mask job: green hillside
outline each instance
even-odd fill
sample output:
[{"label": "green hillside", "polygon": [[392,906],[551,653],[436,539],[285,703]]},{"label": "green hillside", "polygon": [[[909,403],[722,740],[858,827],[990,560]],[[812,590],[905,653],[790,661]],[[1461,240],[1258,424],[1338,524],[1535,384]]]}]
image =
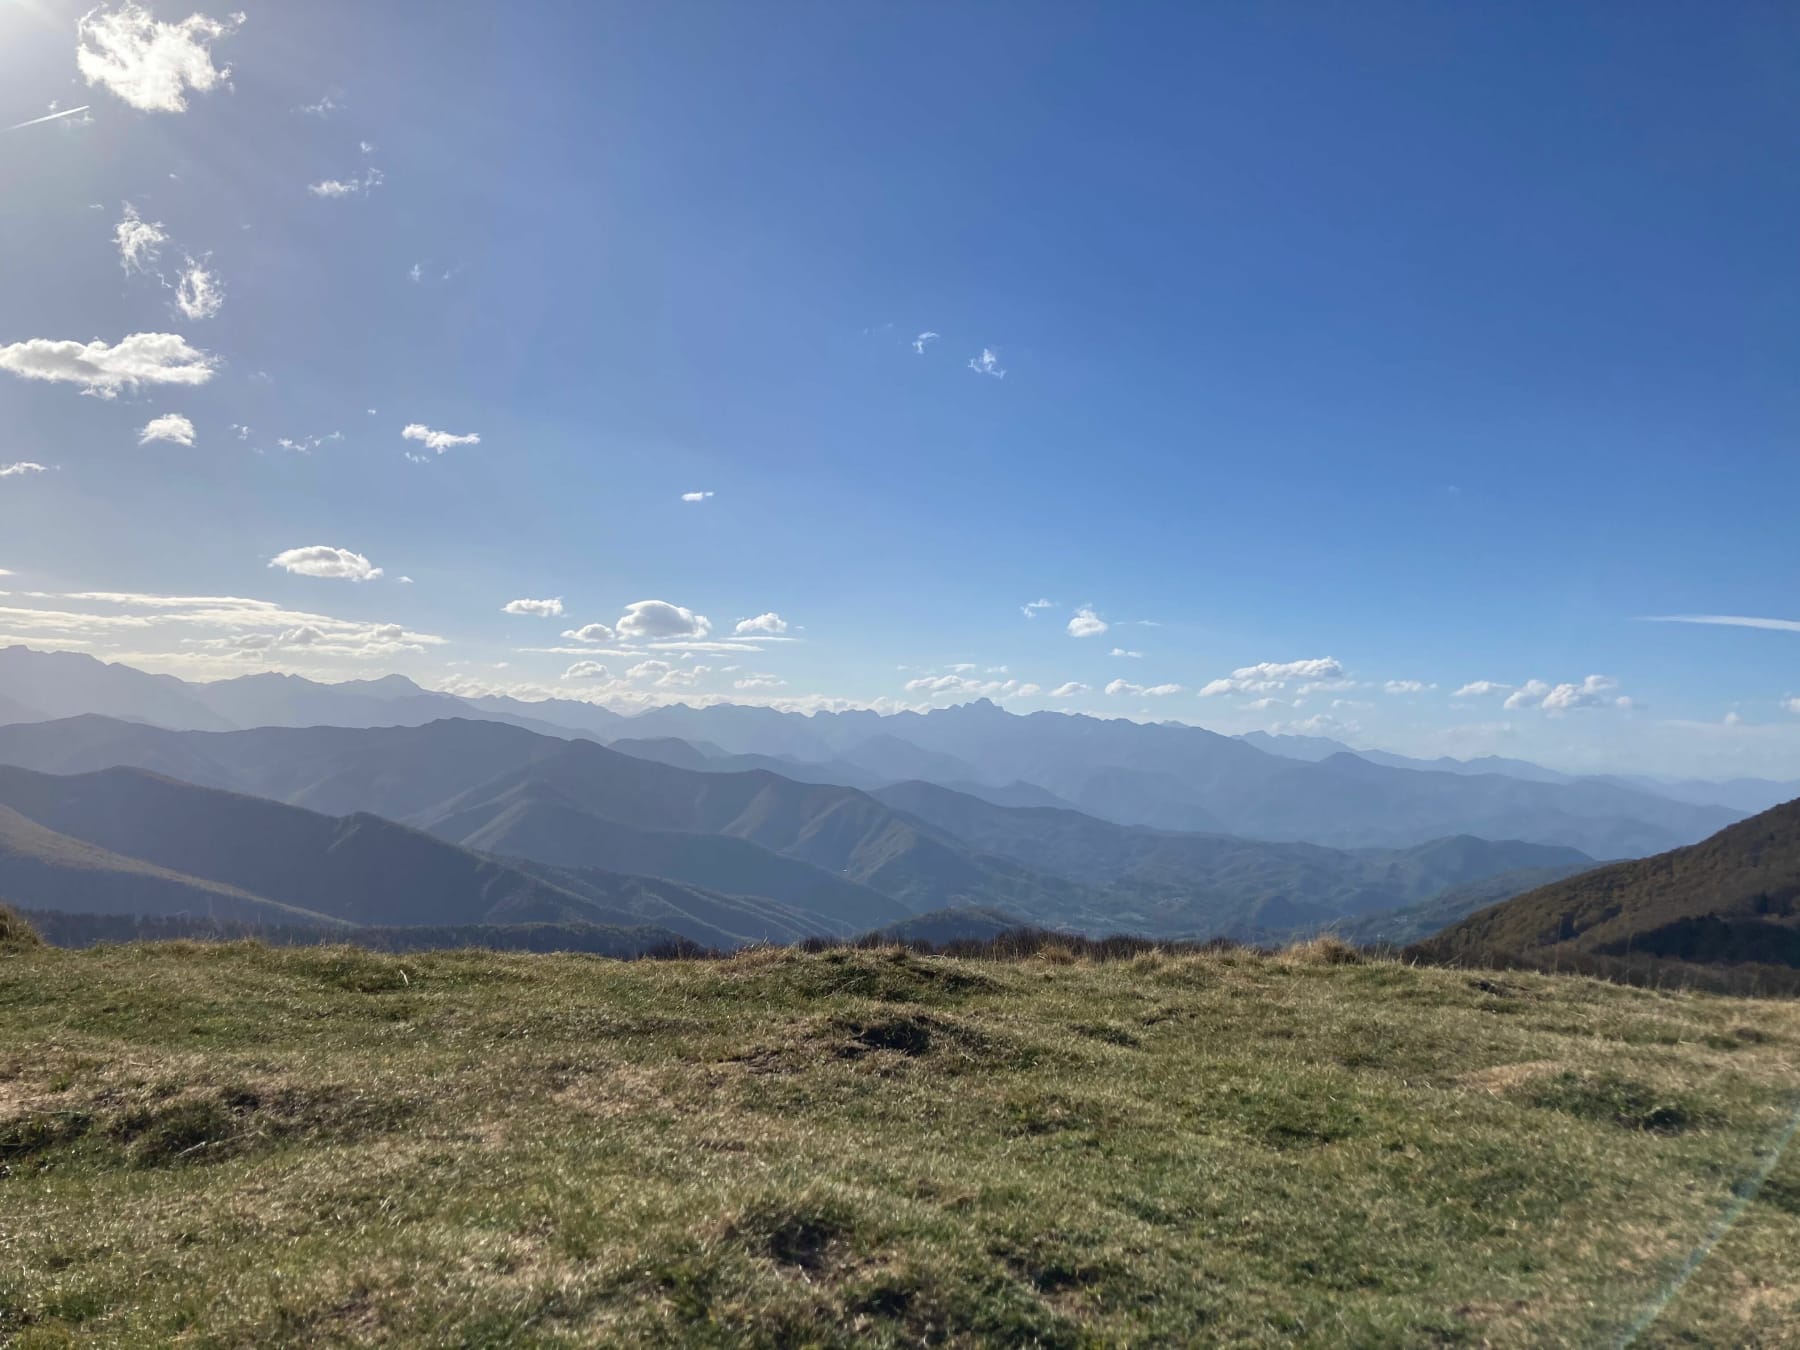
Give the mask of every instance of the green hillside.
[{"label": "green hillside", "polygon": [[1722,830],[1704,842],[1651,857],[1608,865],[1532,891],[1475,914],[1428,941],[1426,948],[1437,957],[1475,960],[1498,954],[1527,953],[1553,960],[1560,953],[1619,958],[1630,956],[1699,963],[1754,963],[1800,969],[1800,803],[1781,805]]},{"label": "green hillside", "polygon": [[[170,943],[73,951],[13,945],[0,957],[0,1340],[46,1345],[1038,1345],[1187,1344],[1415,1346],[1612,1345],[1781,1345],[1800,1321],[1800,1153],[1755,1185],[1796,1106],[1800,1005],[1647,992],[1570,978],[1360,963],[1329,944],[1271,957],[1238,951],[1093,963],[1052,947],[1025,961],[949,960],[890,950],[749,953],[719,962],[647,962],[470,952],[387,956],[354,949]],[[1685,1280],[1689,1258],[1752,1191],[1742,1217]]]}]

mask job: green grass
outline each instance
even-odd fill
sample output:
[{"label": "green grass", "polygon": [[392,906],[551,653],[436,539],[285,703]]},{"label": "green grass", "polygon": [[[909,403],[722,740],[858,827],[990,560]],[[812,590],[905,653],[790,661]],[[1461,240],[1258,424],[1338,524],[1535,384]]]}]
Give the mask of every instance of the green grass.
[{"label": "green grass", "polygon": [[[1574,978],[1357,962],[1327,943],[1276,957],[1238,951],[1093,963],[1048,950],[1023,961],[956,960],[889,950],[751,953],[720,962],[614,962],[594,957],[477,953],[414,954],[174,943],[72,951],[24,946],[0,952],[0,1338],[21,1344],[899,1344],[1608,1345],[1645,1316],[1755,1175],[1799,1101],[1800,1005],[1625,988]],[[1773,1344],[1800,1342],[1800,1159],[1787,1157],[1638,1344]]]}]

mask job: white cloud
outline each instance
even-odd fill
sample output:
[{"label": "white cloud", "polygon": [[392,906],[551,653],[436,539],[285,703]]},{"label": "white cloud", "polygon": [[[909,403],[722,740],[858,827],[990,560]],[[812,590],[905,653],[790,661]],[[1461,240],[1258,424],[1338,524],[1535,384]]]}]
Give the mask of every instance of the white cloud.
[{"label": "white cloud", "polygon": [[929,697],[952,696],[1012,698],[1034,696],[1042,691],[1036,684],[1026,684],[1014,679],[1000,680],[982,680],[959,674],[917,677],[904,685],[905,692],[925,694]]},{"label": "white cloud", "polygon": [[340,106],[330,95],[326,94],[320,98],[317,103],[300,106],[299,111],[304,114],[320,117],[327,117]]},{"label": "white cloud", "polygon": [[611,642],[615,637],[614,629],[603,623],[591,623],[575,629],[562,632],[564,638],[590,643]]},{"label": "white cloud", "polygon": [[710,620],[683,607],[659,600],[644,600],[627,605],[625,613],[614,626],[619,638],[629,641],[681,638],[703,638],[711,631]]},{"label": "white cloud", "polygon": [[178,279],[176,287],[176,305],[189,320],[200,320],[215,316],[224,304],[224,290],[218,274],[208,269],[203,260],[197,261],[190,257]]},{"label": "white cloud", "polygon": [[1743,718],[1737,711],[1730,711],[1724,717],[1723,722],[1724,726],[1733,727],[1743,724]]},{"label": "white cloud", "polygon": [[1618,687],[1618,680],[1602,675],[1589,675],[1578,685],[1570,683],[1560,683],[1546,695],[1542,704],[1544,710],[1553,712],[1585,707],[1612,706],[1630,706],[1610,693]]},{"label": "white cloud", "polygon": [[1790,697],[1783,699],[1780,706],[1786,711],[1795,714],[1800,714],[1800,697]]},{"label": "white cloud", "polygon": [[780,635],[787,633],[789,624],[773,611],[738,621],[734,628],[734,636],[745,636],[755,634]]},{"label": "white cloud", "polygon": [[507,602],[502,608],[502,612],[512,615],[523,615],[541,617],[561,617],[565,611],[561,597],[544,599],[517,599]]},{"label": "white cloud", "polygon": [[386,176],[381,169],[370,166],[362,175],[346,179],[327,179],[308,185],[308,191],[316,196],[327,199],[339,199],[355,195],[363,195],[382,185]]},{"label": "white cloud", "polygon": [[698,503],[711,498],[715,495],[713,491],[698,491],[681,493],[680,500],[686,503]]},{"label": "white cloud", "polygon": [[1543,700],[1551,691],[1552,686],[1543,680],[1532,679],[1516,689],[1505,701],[1503,707],[1508,710],[1515,710],[1542,705]]},{"label": "white cloud", "polygon": [[169,413],[154,418],[141,429],[139,435],[139,446],[156,441],[164,441],[191,447],[195,439],[195,429],[192,422],[185,416],[177,413]]},{"label": "white cloud", "polygon": [[1142,651],[1130,650],[1118,647],[1116,647],[1111,650],[1110,656],[1117,658],[1140,659],[1144,656]]},{"label": "white cloud", "polygon": [[[246,664],[269,669],[283,652],[300,656],[314,668],[342,657],[363,662],[422,652],[445,643],[442,637],[408,630],[397,624],[338,619],[327,615],[290,610],[272,602],[227,596],[177,596],[123,592],[76,592],[33,599],[61,602],[67,609],[0,607],[0,627],[35,646],[78,649],[99,646],[109,648],[109,658],[139,665],[208,670],[222,674],[240,673]],[[159,637],[176,634],[176,646],[136,653],[118,651],[118,640],[127,637]]]},{"label": "white cloud", "polygon": [[1128,695],[1133,696],[1162,697],[1182,693],[1182,686],[1178,684],[1168,683],[1147,687],[1135,684],[1122,679],[1115,679],[1105,686],[1104,692],[1110,696]]},{"label": "white cloud", "polygon": [[1067,623],[1067,631],[1069,635],[1078,638],[1096,636],[1106,633],[1110,626],[1107,622],[1100,618],[1092,607],[1081,607]]},{"label": "white cloud", "polygon": [[917,354],[923,355],[927,347],[930,343],[939,339],[940,335],[932,330],[919,333],[911,344]]},{"label": "white cloud", "polygon": [[[1232,693],[1247,692],[1262,693],[1284,689],[1291,680],[1337,682],[1345,674],[1341,665],[1335,658],[1323,657],[1284,662],[1265,662],[1236,669],[1229,678],[1221,678],[1211,681],[1198,692],[1202,698]],[[1344,686],[1333,684],[1309,684],[1308,689]]]},{"label": "white cloud", "polygon": [[563,679],[571,679],[607,678],[610,673],[608,667],[595,661],[587,660],[574,663],[565,670]]},{"label": "white cloud", "polygon": [[990,349],[983,348],[979,356],[970,359],[967,364],[968,368],[978,373],[990,376],[997,379],[1005,379],[1006,371],[1000,367],[996,353]]},{"label": "white cloud", "polygon": [[360,582],[372,580],[382,575],[382,569],[371,565],[365,556],[348,550],[329,546],[315,545],[286,550],[272,558],[268,566],[311,577],[345,579]]},{"label": "white cloud", "polygon": [[1090,686],[1076,681],[1070,681],[1050,690],[1048,696],[1057,699],[1063,699],[1073,697],[1091,692]]},{"label": "white cloud", "polygon": [[97,340],[86,344],[70,340],[32,339],[0,347],[0,368],[22,378],[83,385],[83,393],[111,400],[121,390],[144,384],[201,385],[214,375],[215,359],[189,345],[185,338],[175,334],[139,333],[127,336],[114,346]]},{"label": "white cloud", "polygon": [[123,206],[123,215],[115,227],[114,235],[122,267],[127,274],[147,271],[156,260],[161,246],[169,240],[160,223],[142,219],[133,205],[127,201]]},{"label": "white cloud", "polygon": [[1424,691],[1427,687],[1423,682],[1416,680],[1390,680],[1386,681],[1383,687],[1386,693],[1393,695],[1416,693]]},{"label": "white cloud", "polygon": [[231,33],[243,18],[239,14],[224,23],[196,13],[178,23],[159,22],[143,7],[129,0],[115,9],[92,9],[77,22],[77,68],[89,85],[102,85],[129,105],[141,111],[180,113],[187,108],[186,91],[208,92],[229,79],[230,69],[214,67],[209,44]]},{"label": "white cloud", "polygon": [[1054,602],[1048,599],[1041,599],[1021,605],[1021,613],[1028,619],[1035,618],[1037,612],[1054,607]]},{"label": "white cloud", "polygon": [[1270,696],[1265,696],[1251,701],[1243,706],[1250,711],[1267,711],[1279,707],[1287,707],[1291,706],[1287,701]]},{"label": "white cloud", "polygon": [[1510,684],[1488,680],[1478,680],[1466,684],[1457,689],[1452,696],[1453,698],[1476,697],[1487,696],[1510,692],[1515,687]]},{"label": "white cloud", "polygon": [[459,435],[436,430],[419,423],[413,423],[403,427],[402,439],[423,443],[427,449],[441,455],[448,449],[461,446],[480,444],[480,434],[472,433]]},{"label": "white cloud", "polygon": [[1615,678],[1603,675],[1589,675],[1579,684],[1565,682],[1554,685],[1542,680],[1531,679],[1515,689],[1501,706],[1507,710],[1537,708],[1549,713],[1557,714],[1581,708],[1610,707],[1628,709],[1633,706],[1631,698],[1613,695],[1619,684]]},{"label": "white cloud", "polygon": [[48,467],[39,463],[26,461],[0,464],[0,479],[17,476],[46,472]]},{"label": "white cloud", "polygon": [[1674,615],[1670,616],[1652,616],[1646,621],[1664,623],[1679,623],[1744,627],[1767,630],[1800,632],[1800,620],[1732,615]]},{"label": "white cloud", "polygon": [[769,674],[756,674],[733,681],[733,688],[742,691],[751,691],[784,687],[788,682]]}]

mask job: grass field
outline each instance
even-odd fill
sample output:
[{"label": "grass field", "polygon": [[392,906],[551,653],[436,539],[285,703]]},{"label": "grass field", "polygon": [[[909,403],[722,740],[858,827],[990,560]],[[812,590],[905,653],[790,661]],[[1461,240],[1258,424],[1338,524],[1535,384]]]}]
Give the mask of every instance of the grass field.
[{"label": "grass field", "polygon": [[[21,1344],[751,1344],[1800,1345],[1800,1143],[1742,1203],[1800,1102],[1800,1006],[1624,988],[1570,977],[1434,969],[1352,960],[1327,945],[1273,957],[1238,951],[1096,963],[1047,952],[1023,961],[952,960],[897,951],[757,952],[722,961],[620,963],[592,957],[459,953],[387,956],[352,950],[170,944],[0,953],[0,1337]],[[1659,1312],[1660,1302],[1700,1251],[1706,1258]]]}]

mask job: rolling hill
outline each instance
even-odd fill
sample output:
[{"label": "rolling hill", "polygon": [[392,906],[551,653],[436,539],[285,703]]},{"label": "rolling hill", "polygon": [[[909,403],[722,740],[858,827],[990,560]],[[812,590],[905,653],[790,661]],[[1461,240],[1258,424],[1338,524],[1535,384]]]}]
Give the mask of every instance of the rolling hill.
[{"label": "rolling hill", "polygon": [[1800,966],[1800,800],[1779,806],[1730,827],[1700,843],[1651,857],[1612,864],[1529,892],[1472,915],[1422,945],[1447,959],[1478,959],[1488,954],[1535,954],[1552,958],[1559,952],[1611,957],[1642,956],[1698,963],[1737,962]]},{"label": "rolling hill", "polygon": [[0,889],[21,906],[86,912],[205,915],[263,925],[453,926],[546,923],[658,929],[644,940],[654,943],[681,936],[714,948],[846,933],[860,928],[860,917],[832,919],[761,898],[742,899],[670,881],[592,868],[558,869],[509,864],[367,813],[334,817],[264,799],[194,786],[126,767],[64,777],[0,766]]}]

